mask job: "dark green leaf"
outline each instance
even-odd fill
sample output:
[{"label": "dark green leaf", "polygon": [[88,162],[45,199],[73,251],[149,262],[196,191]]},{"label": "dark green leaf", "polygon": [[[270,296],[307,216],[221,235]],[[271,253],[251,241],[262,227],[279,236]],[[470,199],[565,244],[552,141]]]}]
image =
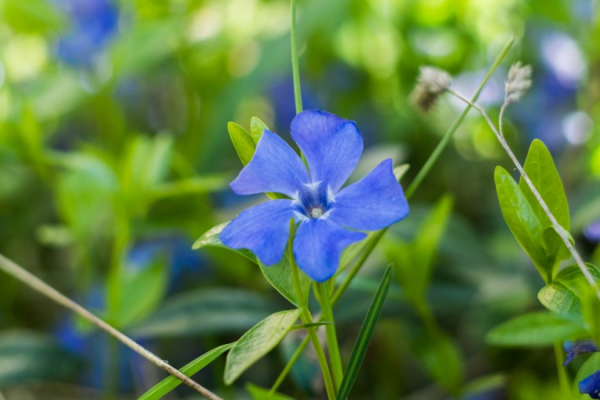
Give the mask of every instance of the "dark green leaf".
[{"label": "dark green leaf", "polygon": [[382,310],[392,278],[393,272],[391,265],[386,268],[384,275],[367,313],[352,351],[351,356],[337,396],[337,400],[345,400],[349,395],[357,376],[368,346],[370,342],[376,325]]},{"label": "dark green leaf", "polygon": [[503,217],[509,228],[521,246],[531,258],[542,276],[546,281],[550,280],[552,266],[547,266],[547,260],[546,253],[542,245],[543,241],[543,228],[536,214],[525,196],[517,184],[506,170],[501,167],[496,167],[495,174],[495,180],[497,193]]},{"label": "dark green leaf", "polygon": [[163,306],[158,309],[154,314],[131,330],[132,335],[139,337],[181,337],[228,333],[234,333],[246,330],[274,311],[274,305],[268,299],[250,291],[231,289],[203,289],[205,290],[180,295],[166,300]]},{"label": "dark green leaf", "polygon": [[569,319],[563,318],[556,314],[545,312],[536,312],[520,316],[503,323],[490,331],[487,336],[487,341],[491,344],[501,346],[550,346],[555,342],[580,338],[587,334],[581,324]]},{"label": "dark green leaf", "polygon": [[[190,377],[197,373],[225,352],[232,348],[235,343],[230,343],[213,349],[187,364],[179,370],[186,376]],[[140,396],[138,400],[157,400],[162,398],[181,384],[183,383],[178,379],[172,376],[169,376],[153,387],[141,396]]]},{"label": "dark green leaf", "polygon": [[245,129],[239,125],[233,122],[229,122],[227,126],[231,140],[239,157],[241,162],[245,166],[250,162],[254,154],[255,149],[256,145],[251,136],[247,133]]},{"label": "dark green leaf", "polygon": [[67,379],[77,373],[81,366],[77,358],[62,349],[47,336],[29,331],[13,331],[4,331],[0,336],[0,385],[15,384],[28,381],[55,381]]},{"label": "dark green leaf", "polygon": [[441,332],[423,333],[416,342],[414,346],[415,353],[431,375],[441,386],[451,393],[457,393],[463,377],[463,366],[459,351],[456,346],[450,338]]},{"label": "dark green leaf", "polygon": [[149,266],[144,268],[140,268],[136,266],[130,266],[124,269],[121,284],[124,289],[120,297],[121,303],[119,310],[119,326],[124,327],[141,320],[148,316],[160,303],[165,293],[168,280],[166,261],[166,257],[159,257]]},{"label": "dark green leaf", "polygon": [[229,385],[233,383],[244,371],[269,352],[283,339],[300,316],[301,309],[277,312],[266,318],[253,327],[239,339],[228,354],[227,359],[224,376],[225,383]]}]

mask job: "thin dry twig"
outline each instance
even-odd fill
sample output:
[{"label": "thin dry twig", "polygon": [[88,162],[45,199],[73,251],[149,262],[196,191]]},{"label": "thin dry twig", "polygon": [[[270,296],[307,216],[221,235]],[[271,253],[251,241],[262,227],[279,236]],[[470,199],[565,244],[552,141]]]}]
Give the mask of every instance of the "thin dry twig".
[{"label": "thin dry twig", "polygon": [[128,347],[178,379],[201,394],[208,399],[213,400],[222,400],[221,398],[185,375],[177,369],[173,367],[166,362],[102,320],[75,302],[65,296],[11,260],[0,254],[0,269],[24,283],[36,291],[44,295],[74,312],[91,322],[121,342]]}]

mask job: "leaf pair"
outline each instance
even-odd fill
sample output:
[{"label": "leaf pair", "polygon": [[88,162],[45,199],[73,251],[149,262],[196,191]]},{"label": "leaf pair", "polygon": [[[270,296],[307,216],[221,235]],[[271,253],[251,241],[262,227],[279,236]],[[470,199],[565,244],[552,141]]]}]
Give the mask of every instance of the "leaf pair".
[{"label": "leaf pair", "polygon": [[[569,258],[569,253],[564,244],[526,182],[521,178],[518,185],[506,170],[501,167],[497,167],[495,173],[495,180],[497,193],[503,216],[509,228],[521,246],[532,260],[545,281],[550,283],[560,261]],[[524,167],[526,173],[558,222],[568,235],[570,220],[567,199],[561,180],[549,151],[541,141],[535,139],[530,147]]]}]

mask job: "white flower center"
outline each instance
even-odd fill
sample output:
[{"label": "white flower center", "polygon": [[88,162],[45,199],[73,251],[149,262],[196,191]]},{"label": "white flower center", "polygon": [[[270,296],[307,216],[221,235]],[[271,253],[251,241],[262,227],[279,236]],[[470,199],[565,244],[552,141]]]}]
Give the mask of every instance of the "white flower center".
[{"label": "white flower center", "polygon": [[318,207],[314,207],[310,209],[310,214],[311,218],[317,218],[321,217],[324,213],[322,208]]}]

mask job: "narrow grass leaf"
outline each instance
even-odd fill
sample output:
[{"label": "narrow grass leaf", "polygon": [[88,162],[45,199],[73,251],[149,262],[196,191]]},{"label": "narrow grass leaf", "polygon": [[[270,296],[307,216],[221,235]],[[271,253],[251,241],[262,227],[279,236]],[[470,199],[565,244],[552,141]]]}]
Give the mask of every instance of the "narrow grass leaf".
[{"label": "narrow grass leaf", "polygon": [[377,322],[381,313],[383,305],[385,301],[392,278],[393,269],[390,264],[386,269],[384,275],[370,306],[353,349],[352,353],[337,396],[337,400],[343,400],[347,398],[355,381],[362,363],[368,346],[370,342]]},{"label": "narrow grass leaf", "polygon": [[[179,370],[188,377],[190,377],[197,373],[217,358],[222,354],[230,349],[234,346],[235,342],[217,347],[204,354],[186,365]],[[138,400],[158,400],[173,390],[182,383],[180,380],[173,376],[169,376],[142,395]]]}]

